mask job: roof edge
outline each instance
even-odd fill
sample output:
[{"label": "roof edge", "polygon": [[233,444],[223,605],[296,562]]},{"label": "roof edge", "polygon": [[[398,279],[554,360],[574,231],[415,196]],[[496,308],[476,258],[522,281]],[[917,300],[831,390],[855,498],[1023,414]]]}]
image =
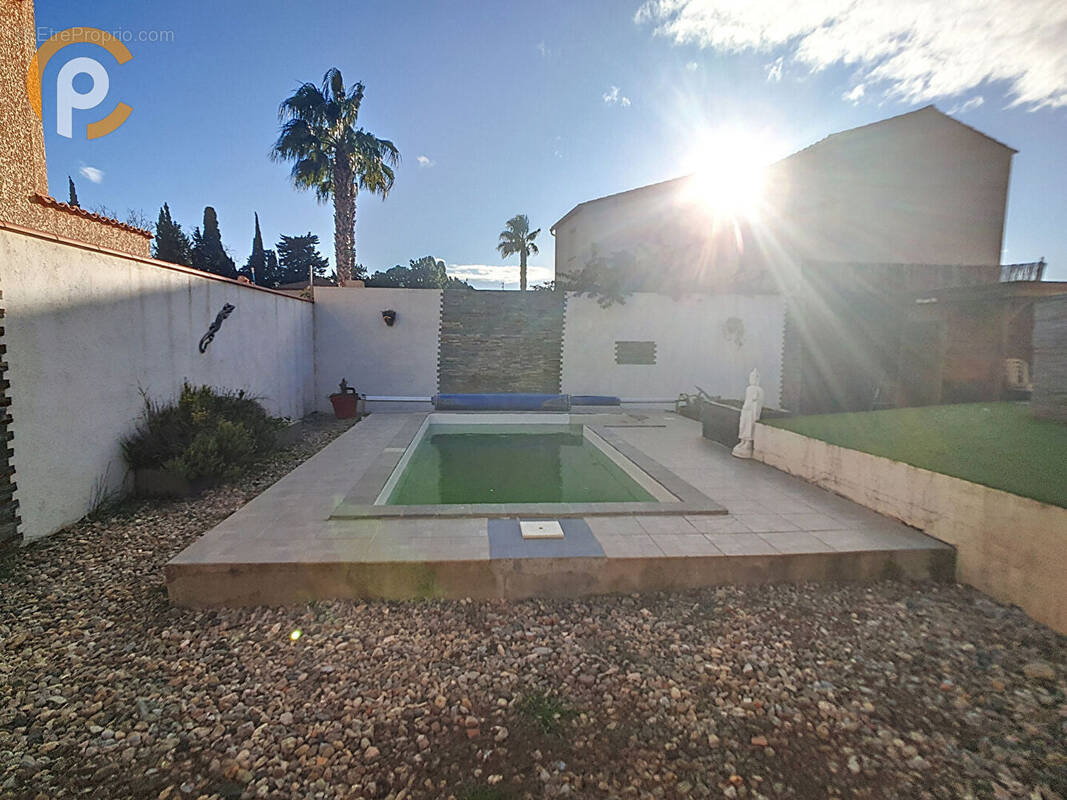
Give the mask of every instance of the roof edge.
[{"label": "roof edge", "polygon": [[782,159],[784,161],[813,149],[835,138],[896,121],[902,118],[932,111],[941,117],[953,122],[986,139],[1008,150],[1014,154],[1020,151],[969,125],[942,111],[932,104],[926,106],[862,125],[831,133]]},{"label": "roof edge", "polygon": [[[816,141],[772,163],[779,164],[837,137],[894,121],[904,117],[931,111],[1006,149],[1016,155],[1018,150],[938,109],[934,103],[926,106],[862,125],[831,133]],[[591,199],[577,204],[552,225],[549,230],[554,235],[556,227],[587,205],[619,197],[630,193],[644,191],[691,177],[687,174]]]},{"label": "roof edge", "polygon": [[629,189],[590,199],[577,204],[550,227],[550,232],[554,232],[555,228],[581,208],[590,204],[620,197],[624,195],[656,188],[662,187],[668,184],[684,180],[692,176],[690,172],[676,177]]}]

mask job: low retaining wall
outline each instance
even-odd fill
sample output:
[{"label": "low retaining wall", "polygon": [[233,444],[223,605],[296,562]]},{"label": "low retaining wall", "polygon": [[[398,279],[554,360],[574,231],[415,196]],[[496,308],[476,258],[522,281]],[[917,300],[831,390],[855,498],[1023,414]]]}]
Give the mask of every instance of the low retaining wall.
[{"label": "low retaining wall", "polygon": [[[700,400],[700,417],[703,437],[717,442],[731,448],[739,444],[739,432],[741,407],[717,401]],[[761,417],[765,419],[778,418],[790,416],[788,411],[763,407]]]},{"label": "low retaining wall", "polygon": [[1005,602],[1017,604],[1033,618],[1061,632],[1067,632],[1067,510],[985,486],[760,424],[755,427],[755,458],[917,528],[957,548],[957,579]]}]

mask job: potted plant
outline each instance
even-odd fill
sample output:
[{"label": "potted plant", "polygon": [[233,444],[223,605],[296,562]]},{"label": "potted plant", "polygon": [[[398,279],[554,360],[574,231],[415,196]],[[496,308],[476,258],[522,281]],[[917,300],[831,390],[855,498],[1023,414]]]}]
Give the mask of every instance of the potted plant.
[{"label": "potted plant", "polygon": [[354,387],[349,386],[346,379],[344,377],[339,385],[339,391],[330,395],[329,398],[331,402],[337,419],[346,419],[359,417],[359,396]]}]

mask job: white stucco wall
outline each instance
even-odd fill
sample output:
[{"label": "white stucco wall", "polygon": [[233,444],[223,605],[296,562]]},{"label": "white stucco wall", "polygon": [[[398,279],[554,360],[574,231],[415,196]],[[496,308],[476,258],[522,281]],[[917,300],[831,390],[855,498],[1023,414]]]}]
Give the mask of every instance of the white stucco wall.
[{"label": "white stucco wall", "polygon": [[[315,404],[320,411],[331,411],[328,395],[336,391],[342,377],[361,393],[373,397],[428,398],[437,392],[438,344],[441,310],[441,291],[433,289],[404,289],[341,287],[315,289]],[[394,327],[387,327],[380,313],[388,308],[398,312]]]},{"label": "white stucco wall", "polygon": [[[229,389],[244,389],[259,397],[270,413],[298,418],[311,410],[313,322],[311,303],[135,258],[103,252],[9,230],[0,230],[0,288],[3,292],[14,432],[13,451],[23,536],[28,539],[47,535],[80,518],[91,508],[98,487],[119,488],[127,472],[118,442],[133,429],[143,407],[142,390],[157,400],[176,397],[183,381]],[[198,341],[227,301],[236,307],[204,355],[198,353]]]},{"label": "white stucco wall", "polygon": [[[779,405],[784,316],[784,301],[776,295],[689,295],[676,299],[660,294],[638,293],[629,296],[624,304],[602,309],[594,299],[568,294],[564,330],[562,384],[564,393],[613,395],[628,400],[672,400],[681,392],[694,392],[697,385],[713,395],[734,398],[743,397],[749,371],[758,366],[768,405]],[[615,363],[615,341],[656,341],[656,365],[619,365]],[[725,336],[724,327],[729,319],[739,319],[744,327],[740,345]]]}]

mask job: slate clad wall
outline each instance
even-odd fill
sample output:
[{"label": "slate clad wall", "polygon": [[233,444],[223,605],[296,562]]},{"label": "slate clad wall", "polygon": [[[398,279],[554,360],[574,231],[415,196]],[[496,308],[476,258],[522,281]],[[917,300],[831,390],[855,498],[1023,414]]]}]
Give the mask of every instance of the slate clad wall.
[{"label": "slate clad wall", "polygon": [[1033,354],[1032,377],[1033,387],[1031,406],[1033,414],[1038,417],[1067,421],[1067,297],[1058,297],[1038,301],[1034,307]]},{"label": "slate clad wall", "polygon": [[456,290],[443,292],[439,358],[439,392],[446,393],[512,392],[560,393],[562,341],[565,295],[555,292],[474,291]]},{"label": "slate clad wall", "polygon": [[4,311],[2,303],[2,293],[0,293],[0,550],[18,543],[21,537],[18,530],[20,519],[18,515],[18,501],[13,497],[16,489],[12,460],[13,453],[8,444],[12,438],[11,427],[11,417],[9,413],[10,399],[8,394],[6,346],[3,342],[3,323]]}]

